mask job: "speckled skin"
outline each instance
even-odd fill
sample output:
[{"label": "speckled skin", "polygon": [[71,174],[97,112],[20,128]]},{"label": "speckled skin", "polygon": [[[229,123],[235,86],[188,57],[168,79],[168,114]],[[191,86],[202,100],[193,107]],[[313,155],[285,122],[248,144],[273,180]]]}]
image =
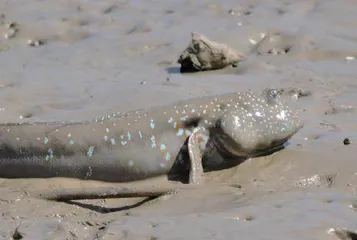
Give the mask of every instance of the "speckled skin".
[{"label": "speckled skin", "polygon": [[119,116],[113,115],[94,120],[81,123],[52,123],[6,124],[0,125],[0,178],[32,178],[65,177],[98,180],[112,182],[127,182],[170,173],[174,165],[183,161],[186,142],[191,163],[190,182],[198,182],[202,172],[201,159],[202,153],[209,147],[223,154],[248,157],[282,145],[301,128],[301,124],[285,103],[281,102],[276,90],[268,89],[262,93],[244,92],[227,94],[186,100],[170,106],[156,107],[146,110],[130,112]]}]

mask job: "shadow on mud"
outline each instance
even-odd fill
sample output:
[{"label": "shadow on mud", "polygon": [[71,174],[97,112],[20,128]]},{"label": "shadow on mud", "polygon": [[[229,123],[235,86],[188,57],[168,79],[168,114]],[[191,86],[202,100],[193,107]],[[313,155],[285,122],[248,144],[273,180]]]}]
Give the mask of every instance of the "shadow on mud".
[{"label": "shadow on mud", "polygon": [[99,213],[103,214],[115,212],[130,210],[141,206],[146,203],[158,198],[159,197],[148,197],[138,202],[131,205],[129,205],[118,207],[109,207],[101,206],[89,203],[80,202],[71,200],[65,201],[63,202],[65,203],[83,208]]},{"label": "shadow on mud", "polygon": [[[215,151],[204,154],[202,160],[202,165],[205,172],[218,171],[226,169],[235,167],[247,160],[253,158],[262,157],[267,156],[284,149],[289,145],[289,142],[285,142],[283,145],[279,145],[273,148],[271,148],[262,152],[255,153],[255,154],[249,157],[240,157],[229,155],[223,155],[220,153]],[[189,184],[190,163],[190,159],[186,140],[183,146],[178,153],[174,163],[172,167],[168,173],[168,180],[173,181],[178,181],[185,184]]]}]

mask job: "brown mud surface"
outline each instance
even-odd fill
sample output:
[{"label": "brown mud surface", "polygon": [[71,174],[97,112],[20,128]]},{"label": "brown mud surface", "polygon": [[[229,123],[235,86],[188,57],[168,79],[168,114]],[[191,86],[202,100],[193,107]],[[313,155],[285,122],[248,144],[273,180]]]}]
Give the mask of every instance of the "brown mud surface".
[{"label": "brown mud surface", "polygon": [[[357,33],[357,6],[354,0],[294,0],[198,1],[149,0],[127,1],[89,1],[77,0],[51,1],[30,0],[26,1],[1,1],[0,52],[0,122],[75,120],[88,119],[108,113],[165,104],[192,97],[251,89],[257,92],[267,87],[283,88],[287,92],[291,89],[300,89],[311,94],[303,94],[295,103],[306,126],[292,138],[288,147],[269,156],[251,159],[234,168],[205,174],[206,185],[198,188],[183,190],[165,199],[147,202],[142,199],[120,199],[77,201],[69,203],[50,202],[28,196],[31,191],[61,187],[94,187],[108,184],[61,179],[16,180],[0,179],[0,239],[126,239],[357,239],[353,234],[335,234],[331,228],[345,228],[351,231],[357,231],[357,114]],[[180,74],[176,59],[189,42],[193,31],[197,31],[218,42],[224,43],[246,55],[246,59],[235,68],[191,74]],[[169,184],[163,177],[139,184],[158,185]],[[345,138],[349,139],[350,145],[343,144]]]}]

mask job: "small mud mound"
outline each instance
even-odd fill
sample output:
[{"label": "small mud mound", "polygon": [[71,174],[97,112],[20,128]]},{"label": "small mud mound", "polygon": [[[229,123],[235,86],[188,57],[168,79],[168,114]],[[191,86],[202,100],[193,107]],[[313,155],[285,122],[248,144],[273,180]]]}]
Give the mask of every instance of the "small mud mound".
[{"label": "small mud mound", "polygon": [[289,34],[281,32],[275,31],[271,31],[273,32],[269,32],[257,43],[252,51],[255,54],[260,56],[269,55],[276,55],[291,54],[298,53],[302,51],[308,51],[313,50],[317,48],[315,42],[311,39],[305,36],[301,36],[293,34]]},{"label": "small mud mound", "polygon": [[[262,34],[260,41],[256,42],[251,50],[250,50],[252,54],[259,56],[271,56],[286,55],[290,57],[294,57],[302,60],[307,59],[313,61],[327,60],[334,59],[344,59],[348,63],[354,60],[357,55],[357,51],[351,51],[341,50],[340,48],[334,49],[326,48],[326,43],[332,40],[326,36],[322,38],[317,36],[315,37],[301,33],[289,33],[278,31],[269,31],[265,34]],[[341,43],[337,42],[336,43],[337,46],[341,45]]]}]

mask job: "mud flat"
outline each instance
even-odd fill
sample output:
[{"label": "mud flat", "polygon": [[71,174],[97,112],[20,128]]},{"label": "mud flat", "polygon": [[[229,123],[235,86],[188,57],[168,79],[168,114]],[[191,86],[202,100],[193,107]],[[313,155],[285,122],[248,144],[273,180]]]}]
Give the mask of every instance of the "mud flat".
[{"label": "mud flat", "polygon": [[[69,203],[55,203],[32,198],[28,193],[35,190],[59,187],[96,187],[104,184],[63,179],[39,180],[20,179],[14,180],[0,179],[0,239],[116,239],[255,239],[355,239],[357,208],[357,166],[356,157],[357,127],[356,123],[357,91],[357,6],[353,0],[255,1],[156,1],[40,1],[1,1],[0,54],[0,122],[71,120],[75,121],[96,117],[105,113],[123,111],[164,104],[191,97],[251,89],[258,90],[267,87],[277,87],[288,93],[292,91],[305,126],[291,141],[287,148],[268,156],[249,160],[237,167],[207,174],[207,184],[199,189],[182,191],[164,201],[146,202],[141,199],[119,199],[79,201]],[[175,61],[189,42],[193,31],[197,31],[218,42],[224,43],[246,55],[246,59],[234,67],[198,73],[180,74],[180,66]],[[159,178],[143,184],[164,184],[166,180]]]}]

